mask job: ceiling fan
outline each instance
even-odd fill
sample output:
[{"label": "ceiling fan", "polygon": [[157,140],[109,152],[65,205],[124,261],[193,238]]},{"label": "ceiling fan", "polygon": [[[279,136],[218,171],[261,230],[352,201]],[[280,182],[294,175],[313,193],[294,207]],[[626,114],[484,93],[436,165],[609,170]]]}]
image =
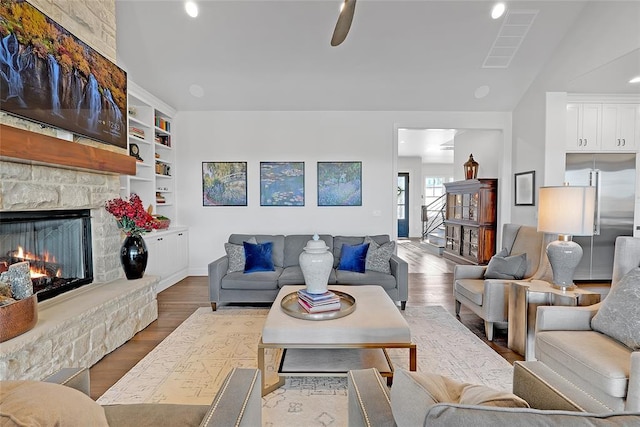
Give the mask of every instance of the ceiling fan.
[{"label": "ceiling fan", "polygon": [[333,34],[331,41],[331,46],[337,46],[341,44],[346,38],[348,34],[353,18],[355,9],[356,0],[344,0],[344,1],[341,7],[340,12]]}]

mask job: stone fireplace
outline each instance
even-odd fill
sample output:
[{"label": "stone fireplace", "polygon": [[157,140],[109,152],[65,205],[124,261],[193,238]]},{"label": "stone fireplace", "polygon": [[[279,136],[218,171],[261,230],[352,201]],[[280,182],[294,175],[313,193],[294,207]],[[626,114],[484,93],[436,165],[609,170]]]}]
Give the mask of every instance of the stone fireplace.
[{"label": "stone fireplace", "polygon": [[123,276],[118,256],[122,239],[113,217],[104,210],[104,203],[108,200],[119,196],[119,177],[115,175],[94,173],[89,171],[66,169],[51,166],[4,161],[0,163],[0,178],[2,182],[0,189],[0,210],[7,212],[70,210],[86,209],[90,212],[91,224],[93,278],[97,282],[109,282]]},{"label": "stone fireplace", "polygon": [[89,367],[131,338],[157,318],[156,286],[159,278],[151,276],[132,281],[124,280],[119,258],[122,236],[113,217],[104,209],[104,202],[119,195],[119,175],[103,174],[89,171],[68,169],[45,165],[0,161],[0,209],[2,217],[59,215],[63,212],[85,211],[91,226],[90,255],[94,282],[38,303],[38,322],[32,330],[2,343],[0,347],[0,379],[30,379],[39,380],[63,367]]}]

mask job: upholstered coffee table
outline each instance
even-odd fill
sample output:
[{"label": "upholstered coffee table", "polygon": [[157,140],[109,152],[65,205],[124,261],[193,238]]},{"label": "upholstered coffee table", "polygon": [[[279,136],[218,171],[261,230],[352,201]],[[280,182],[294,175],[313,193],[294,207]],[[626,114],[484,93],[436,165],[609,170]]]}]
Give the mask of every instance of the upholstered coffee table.
[{"label": "upholstered coffee table", "polygon": [[[293,317],[285,313],[281,306],[281,300],[287,295],[298,290],[304,286],[286,286],[281,289],[267,316],[258,347],[258,367],[261,371],[263,388],[262,392],[263,396],[283,385],[286,376],[345,376],[349,370],[376,367],[390,382],[393,375],[393,366],[386,351],[387,348],[409,348],[409,367],[411,371],[416,371],[417,346],[412,343],[409,325],[381,286],[346,286],[330,285],[329,289],[347,293],[355,298],[356,306],[352,313],[344,317],[326,320],[309,320]],[[265,358],[265,351],[269,349],[284,349],[279,363],[277,383],[266,385]]]}]

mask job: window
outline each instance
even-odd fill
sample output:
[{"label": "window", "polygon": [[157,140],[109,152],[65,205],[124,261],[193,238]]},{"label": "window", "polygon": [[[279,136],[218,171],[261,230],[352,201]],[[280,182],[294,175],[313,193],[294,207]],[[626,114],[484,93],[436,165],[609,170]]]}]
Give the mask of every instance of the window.
[{"label": "window", "polygon": [[427,206],[440,197],[446,192],[444,185],[445,182],[452,182],[454,177],[425,177],[424,198],[424,205]]}]

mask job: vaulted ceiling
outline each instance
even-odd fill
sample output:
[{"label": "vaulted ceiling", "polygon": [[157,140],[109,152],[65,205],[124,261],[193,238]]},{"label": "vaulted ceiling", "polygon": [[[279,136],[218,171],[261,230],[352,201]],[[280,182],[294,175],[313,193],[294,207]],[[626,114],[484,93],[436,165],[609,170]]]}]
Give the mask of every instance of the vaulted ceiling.
[{"label": "vaulted ceiling", "polygon": [[495,20],[489,16],[493,2],[482,0],[469,1],[393,0],[358,0],[353,23],[346,41],[336,48],[329,45],[341,0],[198,0],[199,16],[191,19],[184,11],[184,2],[176,0],[116,0],[118,61],[132,80],[179,110],[362,110],[512,111],[522,96],[580,14],[585,1],[510,1],[505,16]]}]

